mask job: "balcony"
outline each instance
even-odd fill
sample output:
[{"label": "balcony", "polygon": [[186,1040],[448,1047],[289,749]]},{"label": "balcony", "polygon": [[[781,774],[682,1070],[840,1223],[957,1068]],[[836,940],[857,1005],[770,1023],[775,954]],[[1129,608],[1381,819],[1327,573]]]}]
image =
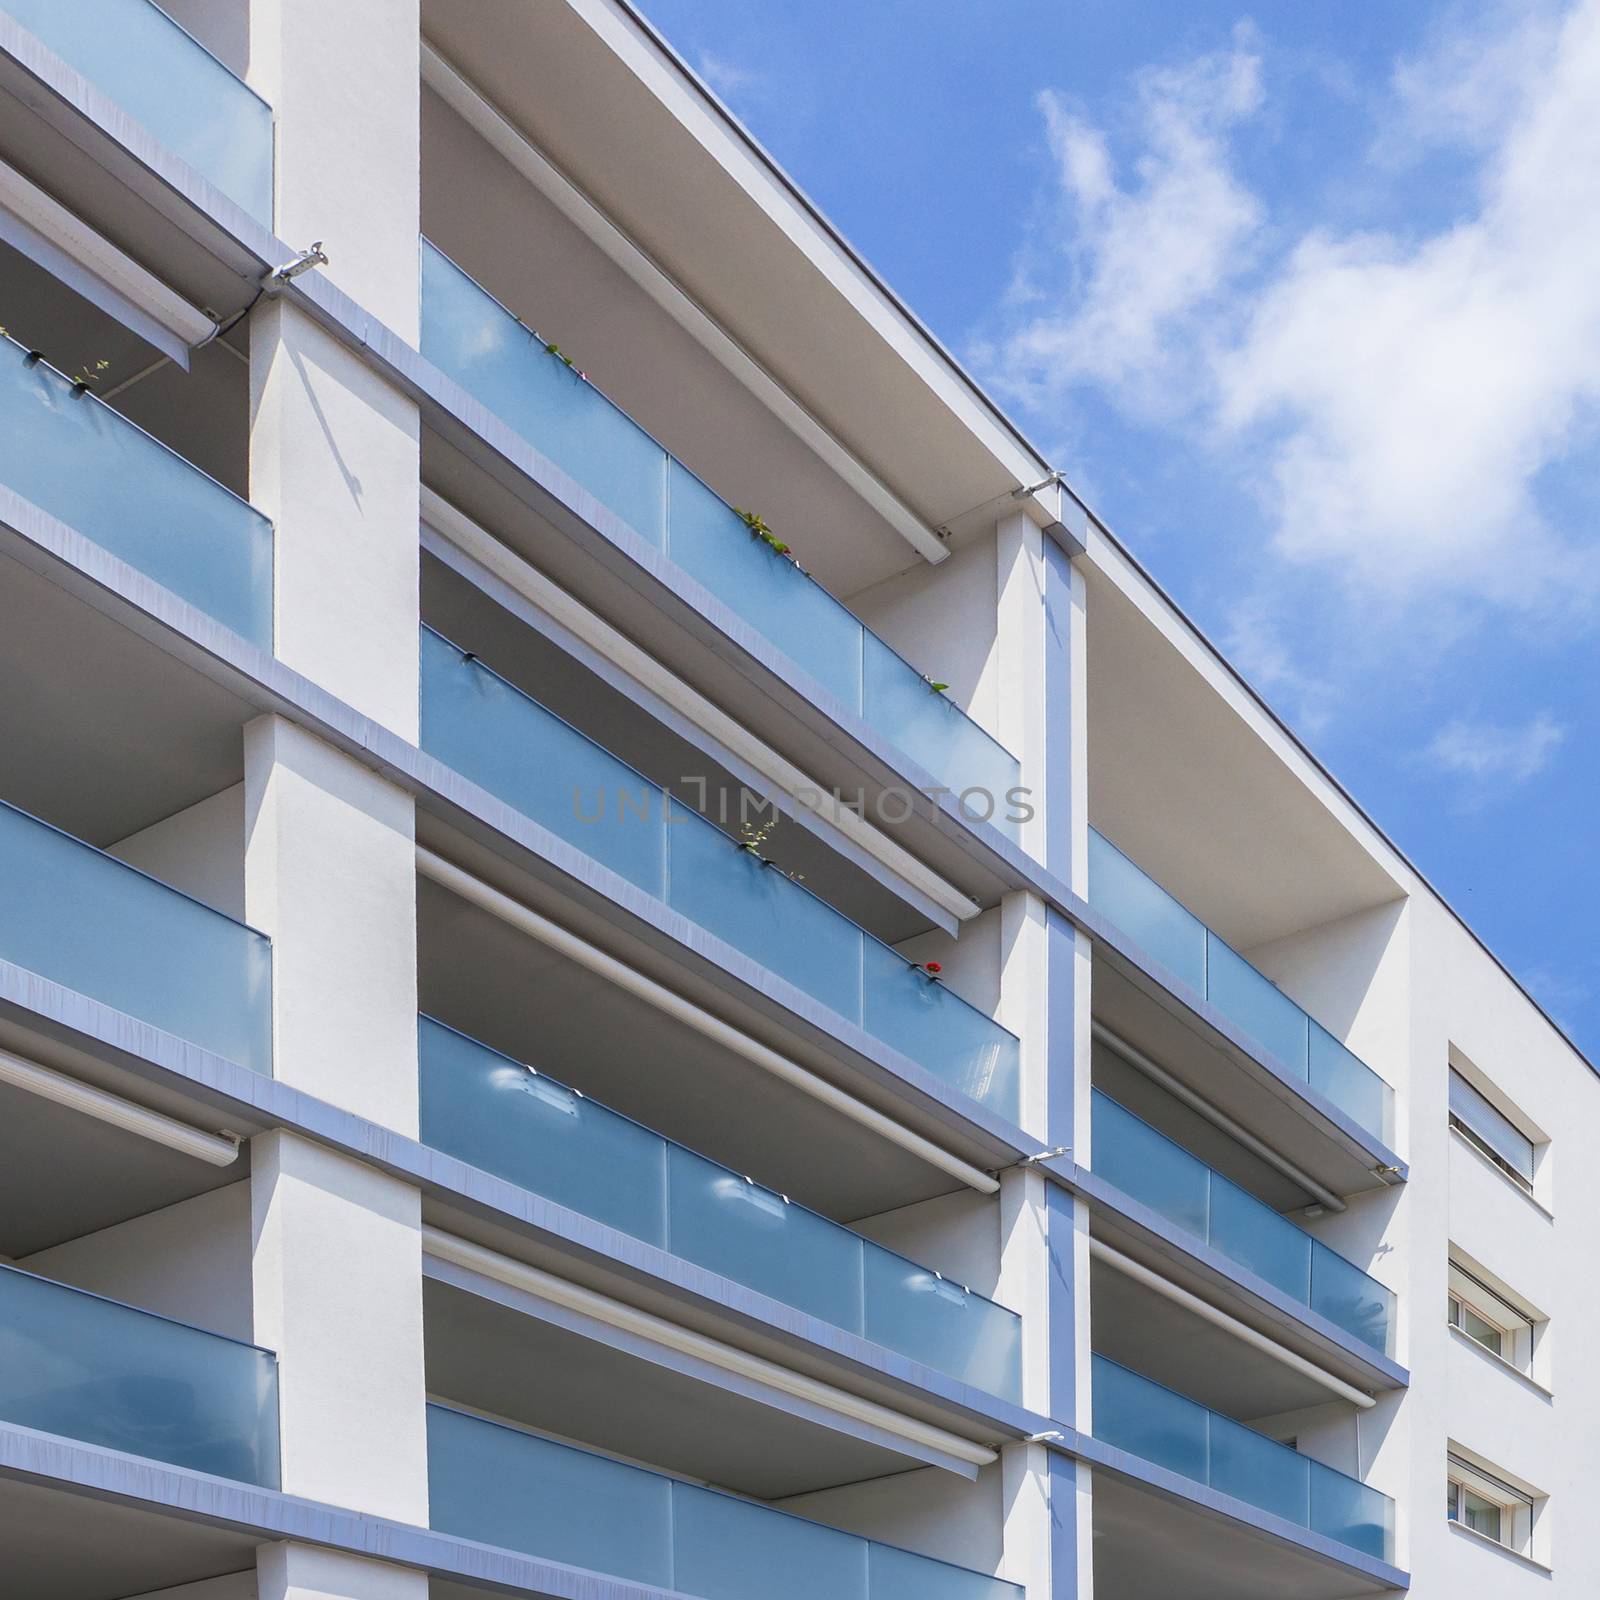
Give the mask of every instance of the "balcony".
[{"label": "balcony", "polygon": [[421,646],[422,748],[529,818],[927,1070],[950,1087],[1014,1122],[1018,1104],[1018,1042],[1014,1036],[820,900],[436,633],[424,628]]},{"label": "balcony", "polygon": [[1095,1439],[1385,1563],[1393,1561],[1394,1507],[1388,1496],[1097,1354],[1093,1358],[1093,1432]]},{"label": "balcony", "polygon": [[[267,652],[273,643],[273,530],[269,520],[203,472],[9,338],[0,338],[0,483]],[[72,7],[50,8],[49,15],[79,15]]]},{"label": "balcony", "polygon": [[1015,1314],[773,1191],[428,1018],[420,1021],[421,1137],[425,1143],[629,1235],[990,1393],[1020,1401],[1020,1322]]},{"label": "balcony", "polygon": [[1393,1141],[1393,1088],[1100,834],[1090,829],[1089,900],[1091,905],[1154,961],[1216,1009],[1286,1069],[1387,1145]]},{"label": "balcony", "polygon": [[1371,1277],[1097,1089],[1092,1096],[1093,1172],[1128,1195],[1267,1281],[1283,1293],[1387,1357],[1394,1355],[1395,1295]]},{"label": "balcony", "polygon": [[426,239],[422,247],[422,354],[800,667],[843,706],[953,792],[981,791],[990,801],[970,803],[975,815],[992,808],[992,824],[1015,837],[1006,796],[1021,780],[1017,760],[784,554],[756,534],[736,512]]},{"label": "balcony", "polygon": [[0,1267],[0,1418],[9,1423],[202,1472],[271,1488],[279,1484],[276,1358],[269,1352],[9,1267]]},{"label": "balcony", "polygon": [[271,944],[265,936],[5,802],[0,803],[0,959],[259,1072],[271,1073]]},{"label": "balcony", "polygon": [[430,1523],[435,1530],[701,1600],[817,1600],[1023,1600],[1019,1586],[858,1537],[769,1508],[433,1404],[428,1413]]},{"label": "balcony", "polygon": [[273,115],[269,106],[156,5],[146,0],[5,0],[0,8],[115,102],[160,143],[179,156],[254,219],[270,229],[273,203]]}]

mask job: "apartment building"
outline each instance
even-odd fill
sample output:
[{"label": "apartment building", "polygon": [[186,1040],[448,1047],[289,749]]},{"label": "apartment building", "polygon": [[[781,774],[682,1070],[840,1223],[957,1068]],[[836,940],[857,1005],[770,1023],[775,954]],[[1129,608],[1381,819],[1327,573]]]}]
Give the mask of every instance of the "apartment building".
[{"label": "apartment building", "polygon": [[1,0],[0,8],[0,1326],[0,1594],[35,1600],[461,1600],[486,1593],[580,1600],[1258,1600],[1600,1593],[1585,1494],[1600,1478],[1593,1274],[1600,1083],[1514,980],[771,160],[622,0]]}]

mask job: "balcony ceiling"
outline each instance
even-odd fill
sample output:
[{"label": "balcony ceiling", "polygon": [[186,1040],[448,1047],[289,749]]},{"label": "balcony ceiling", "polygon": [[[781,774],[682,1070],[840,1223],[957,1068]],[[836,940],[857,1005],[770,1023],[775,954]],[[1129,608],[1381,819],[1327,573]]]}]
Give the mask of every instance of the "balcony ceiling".
[{"label": "balcony ceiling", "polygon": [[458,1405],[764,1501],[919,1469],[926,1460],[775,1409],[732,1385],[721,1387],[654,1362],[430,1278],[424,1291],[428,1392],[448,1404]]},{"label": "balcony ceiling", "polygon": [[8,555],[0,542],[0,679],[12,692],[0,702],[0,797],[103,848],[243,779],[242,728],[255,709]]},{"label": "balcony ceiling", "polygon": [[1109,575],[1084,563],[1088,590],[1088,725],[1091,823],[1227,941],[1242,950],[1397,898],[1401,886],[1353,836],[1346,824],[1151,622]]},{"label": "balcony ceiling", "polygon": [[[539,6],[536,26],[523,0],[426,0],[423,11],[426,38],[609,215],[622,220],[638,245],[932,526],[1033,478],[1040,464],[970,389],[913,323],[669,56],[616,12],[579,3]],[[685,453],[694,465],[690,420],[679,403]],[[900,567],[914,564],[910,548],[890,537]]]},{"label": "balcony ceiling", "polygon": [[1386,1587],[1207,1512],[1096,1471],[1093,1498],[1095,1592],[1122,1600],[1284,1600],[1347,1600],[1392,1592]]},{"label": "balcony ceiling", "polygon": [[1329,1390],[1099,1260],[1090,1270],[1094,1349],[1098,1352],[1212,1409],[1239,1420],[1252,1421],[1334,1402]]},{"label": "balcony ceiling", "polygon": [[725,1165],[759,1176],[764,1183],[845,1223],[950,1191],[954,1180],[790,1086],[719,1048],[698,1033],[430,883],[419,883],[420,1004],[425,1012]]},{"label": "balcony ceiling", "polygon": [[31,1600],[108,1600],[157,1593],[177,1586],[239,1573],[245,1576],[206,1590],[208,1600],[253,1600],[256,1539],[242,1533],[18,1481],[0,1480],[0,1547],[6,1595]]}]

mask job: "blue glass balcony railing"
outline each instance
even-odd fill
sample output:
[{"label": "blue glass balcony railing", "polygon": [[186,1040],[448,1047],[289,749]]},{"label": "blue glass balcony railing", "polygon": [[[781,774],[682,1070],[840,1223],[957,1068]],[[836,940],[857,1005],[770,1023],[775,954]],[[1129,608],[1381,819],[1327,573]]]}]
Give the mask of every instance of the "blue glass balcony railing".
[{"label": "blue glass balcony railing", "polygon": [[421,1140],[435,1148],[718,1274],[993,1394],[1020,1401],[1020,1321],[1014,1313],[757,1184],[429,1018],[420,1019]]},{"label": "blue glass balcony railing", "polygon": [[186,1468],[274,1489],[280,1486],[276,1358],[269,1352],[9,1267],[0,1267],[0,1420]]},{"label": "blue glass balcony railing", "polygon": [[754,1502],[716,1492],[438,1405],[428,1406],[429,1525],[437,1531],[700,1600],[968,1600],[1023,1600],[1020,1586],[833,1529]]},{"label": "blue glass balcony railing", "polygon": [[89,393],[6,337],[0,337],[0,482],[267,652],[273,645],[273,528],[261,513]]},{"label": "blue glass balcony railing", "polygon": [[1396,1316],[1395,1295],[1367,1274],[1183,1149],[1099,1090],[1092,1094],[1093,1172],[1281,1290],[1384,1355],[1392,1355]]},{"label": "blue glass balcony railing", "polygon": [[950,1086],[1013,1121],[1018,1107],[1018,1041],[1010,1033],[724,833],[439,635],[425,628],[421,643],[421,741],[423,749],[528,817],[915,1062]]},{"label": "blue glass balcony railing", "polygon": [[273,216],[273,117],[270,107],[151,0],[0,0],[0,8],[112,99],[159,142],[179,156],[254,219],[270,228]]},{"label": "blue glass balcony railing", "polygon": [[256,1071],[271,1073],[271,944],[265,936],[22,811],[0,801],[0,958]]},{"label": "blue glass balcony railing", "polygon": [[1379,1560],[1393,1561],[1394,1505],[1388,1497],[1354,1479],[1096,1354],[1092,1364],[1093,1437],[1101,1441]]},{"label": "blue glass balcony railing", "polygon": [[1134,943],[1212,1005],[1265,1050],[1360,1125],[1388,1144],[1393,1140],[1393,1088],[1098,832],[1089,830],[1089,903]]},{"label": "blue glass balcony railing", "polygon": [[422,247],[422,353],[586,490],[799,665],[844,705],[956,794],[968,814],[1016,837],[1010,793],[1021,781],[1018,761],[789,558],[754,535],[739,515],[450,260],[424,239]]}]

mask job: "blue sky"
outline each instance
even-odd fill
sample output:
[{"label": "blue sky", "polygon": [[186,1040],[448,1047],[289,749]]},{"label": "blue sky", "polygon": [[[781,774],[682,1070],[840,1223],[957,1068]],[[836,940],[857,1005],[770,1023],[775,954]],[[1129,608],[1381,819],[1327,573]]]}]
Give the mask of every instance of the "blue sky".
[{"label": "blue sky", "polygon": [[1600,0],[1475,5],[1292,0],[1251,10],[1210,0],[809,0],[642,0],[643,9],[930,326],[976,371],[1060,468],[1588,1053],[1600,1060],[1600,844],[1596,843],[1600,502]]}]

